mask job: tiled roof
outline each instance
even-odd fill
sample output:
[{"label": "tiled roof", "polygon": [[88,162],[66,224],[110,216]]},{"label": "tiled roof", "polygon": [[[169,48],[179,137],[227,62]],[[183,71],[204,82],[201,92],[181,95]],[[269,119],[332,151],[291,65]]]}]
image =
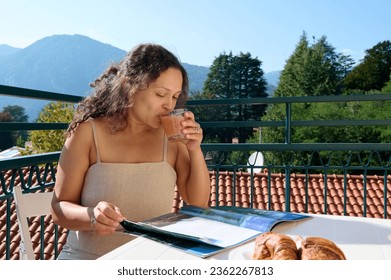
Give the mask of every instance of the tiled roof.
[{"label": "tiled roof", "polygon": [[[325,184],[325,179],[323,174],[290,174],[290,212],[321,214],[338,215],[378,218],[384,218],[384,211],[386,208],[386,218],[391,219],[391,176],[386,177],[386,194],[385,196],[384,178],[379,176],[367,176],[365,181],[363,175],[346,175],[346,191],[344,191],[345,176],[341,175],[328,175]],[[211,182],[212,192],[210,201],[212,206],[220,205],[250,207],[280,211],[285,211],[286,202],[285,199],[285,174],[274,174],[260,173],[254,174],[254,178],[251,183],[251,177],[249,173],[245,172],[238,172],[234,174],[231,172],[218,172],[218,178],[216,173],[211,173]],[[250,201],[251,197],[251,190],[254,194],[253,201]],[[363,189],[366,180],[366,193]],[[364,202],[366,202],[366,208],[364,209]],[[344,213],[344,205],[346,205],[346,209]],[[267,180],[270,175],[271,181]],[[386,200],[386,207],[383,206]],[[327,208],[325,208],[325,199]]]},{"label": "tiled roof", "polygon": [[[346,191],[344,191],[344,177],[339,175],[328,175],[325,185],[323,174],[313,174],[309,175],[291,174],[290,181],[291,194],[290,199],[290,211],[295,212],[337,215],[362,216],[377,218],[384,218],[384,209],[386,209],[386,218],[391,219],[391,176],[386,177],[386,191],[384,187],[384,178],[379,176],[366,176],[366,198],[364,192],[364,180],[363,176],[346,175]],[[277,174],[257,173],[252,181],[250,174],[245,172],[234,173],[230,172],[210,172],[211,186],[210,206],[222,205],[248,207],[281,211],[285,211],[285,174]],[[19,244],[20,240],[14,203],[11,198],[10,245],[10,259],[19,259]],[[46,224],[44,241],[45,245],[44,259],[54,259],[54,245],[53,224],[50,217],[45,217]],[[6,259],[6,201],[0,200],[0,259]],[[30,230],[33,235],[32,239],[36,250],[36,257],[39,258],[39,219],[34,219],[31,224]],[[182,203],[177,189],[173,202],[173,211],[178,210]],[[66,238],[66,230],[60,227],[59,244],[59,250],[64,245]],[[10,171],[3,174],[7,183],[12,175]],[[27,171],[23,171],[26,182],[28,177]],[[14,184],[21,184],[17,179]],[[364,200],[367,205],[364,211]],[[344,211],[344,205],[346,205],[346,215]],[[0,196],[4,191],[0,189]],[[252,202],[250,196],[254,194]],[[325,210],[325,196],[327,205]],[[37,182],[35,177],[32,182]],[[268,175],[271,178],[269,182]]]}]

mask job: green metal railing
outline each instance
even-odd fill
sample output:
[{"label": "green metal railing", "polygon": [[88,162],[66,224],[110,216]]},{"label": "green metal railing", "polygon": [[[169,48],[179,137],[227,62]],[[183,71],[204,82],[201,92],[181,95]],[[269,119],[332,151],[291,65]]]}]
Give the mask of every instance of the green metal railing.
[{"label": "green metal railing", "polygon": [[[324,177],[324,213],[327,213],[327,180],[331,170],[339,170],[344,177],[344,188],[346,193],[347,175],[352,172],[363,174],[364,178],[364,200],[367,196],[366,179],[368,172],[383,174],[384,195],[383,202],[384,208],[383,217],[387,218],[391,213],[387,213],[388,198],[390,194],[387,184],[387,178],[391,169],[391,143],[292,143],[291,134],[293,127],[317,127],[329,126],[333,127],[366,126],[387,126],[391,125],[391,119],[361,120],[292,120],[292,104],[303,103],[307,104],[325,102],[354,102],[391,101],[391,94],[382,94],[358,95],[324,96],[288,97],[276,98],[227,99],[223,100],[194,100],[189,102],[188,106],[216,106],[285,104],[285,120],[276,121],[206,122],[199,122],[203,128],[238,127],[251,127],[255,128],[262,127],[283,127],[285,132],[283,143],[241,143],[235,144],[229,143],[203,144],[202,148],[205,153],[218,151],[224,153],[235,151],[244,152],[248,156],[254,151],[258,152],[279,154],[290,153],[290,157],[282,163],[276,164],[270,161],[260,165],[243,164],[232,162],[227,165],[222,165],[217,159],[215,164],[209,164],[209,168],[216,171],[218,178],[220,170],[230,170],[234,173],[240,170],[250,169],[252,179],[254,175],[253,170],[259,168],[268,170],[270,183],[270,175],[273,170],[277,173],[282,172],[285,178],[285,211],[290,211],[291,175],[294,170],[307,175],[316,170],[321,172]],[[298,164],[297,159],[303,151],[308,157]],[[367,205],[363,204],[363,211],[365,217],[367,212]],[[359,164],[353,165],[353,158],[358,159]],[[254,186],[251,178],[251,190],[253,195]],[[315,166],[315,158],[320,159]],[[346,215],[346,207],[344,203],[344,212]],[[250,207],[254,206],[251,199]],[[365,158],[362,157],[365,152]]]},{"label": "green metal railing", "polygon": [[[387,178],[391,169],[390,157],[384,161],[385,155],[391,154],[391,143],[292,143],[291,132],[294,127],[328,126],[332,127],[345,126],[387,126],[391,125],[391,119],[375,120],[293,120],[292,103],[344,102],[391,101],[391,94],[373,94],[369,95],[358,95],[270,98],[229,99],[219,100],[189,100],[187,104],[190,108],[194,106],[205,106],[262,105],[285,104],[285,119],[277,121],[225,121],[199,122],[204,129],[213,128],[261,127],[278,128],[284,128],[285,134],[283,143],[202,143],[202,149],[206,157],[210,156],[210,161],[207,161],[208,168],[215,173],[218,179],[220,173],[228,171],[233,172],[234,176],[239,171],[250,169],[250,178],[256,176],[254,170],[259,168],[267,170],[269,181],[272,173],[282,173],[285,178],[285,211],[290,211],[290,181],[293,172],[299,172],[306,175],[319,171],[324,175],[325,191],[327,193],[327,179],[331,171],[338,170],[342,176],[347,176],[351,171],[363,173],[364,183],[364,196],[366,197],[366,183],[365,179],[368,173],[375,172],[382,175],[384,179],[384,218],[388,218],[390,214],[387,209],[390,192],[387,188]],[[11,255],[10,249],[11,235],[11,218],[12,192],[14,184],[21,184],[26,191],[33,191],[32,185],[42,188],[52,187],[55,180],[55,171],[60,152],[47,153],[0,160],[0,179],[1,183],[0,202],[0,209],[5,209],[6,215],[4,240],[6,249],[4,254],[1,258],[9,259]],[[79,102],[83,97],[70,95],[12,87],[0,85],[0,95],[6,95],[22,98],[28,98],[75,103]],[[1,122],[0,131],[64,130],[68,127],[68,123],[23,123]],[[255,151],[278,156],[287,159],[282,162],[275,162],[271,159],[267,160],[261,165],[250,164],[232,160],[226,162],[232,152],[238,152],[246,157]],[[360,158],[355,166],[351,164],[353,158]],[[47,182],[47,175],[50,170],[52,181]],[[327,209],[326,193],[325,194],[324,213]],[[29,178],[36,178],[33,184]],[[366,205],[364,205],[364,217],[366,212]],[[367,155],[360,159],[363,152]],[[251,191],[254,187],[251,179]],[[37,170],[43,170],[41,175]]]}]

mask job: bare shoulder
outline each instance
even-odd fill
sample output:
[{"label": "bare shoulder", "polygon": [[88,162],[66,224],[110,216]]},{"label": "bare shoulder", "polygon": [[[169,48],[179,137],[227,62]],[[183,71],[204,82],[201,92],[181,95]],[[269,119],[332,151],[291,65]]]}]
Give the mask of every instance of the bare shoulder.
[{"label": "bare shoulder", "polygon": [[80,123],[77,127],[68,138],[67,141],[72,141],[70,142],[77,141],[82,141],[82,142],[86,140],[92,136],[92,127],[90,122],[86,121],[87,122]]},{"label": "bare shoulder", "polygon": [[93,135],[91,123],[89,121],[79,124],[78,126],[72,134],[66,139],[64,147],[63,152],[67,151],[70,152],[86,154],[87,155],[90,151],[93,144]]},{"label": "bare shoulder", "polygon": [[78,125],[74,132],[66,139],[61,155],[60,160],[62,168],[72,170],[78,169],[83,170],[87,168],[96,161],[96,157],[94,153],[90,152],[94,150],[93,134],[91,124],[90,122],[85,122]]}]

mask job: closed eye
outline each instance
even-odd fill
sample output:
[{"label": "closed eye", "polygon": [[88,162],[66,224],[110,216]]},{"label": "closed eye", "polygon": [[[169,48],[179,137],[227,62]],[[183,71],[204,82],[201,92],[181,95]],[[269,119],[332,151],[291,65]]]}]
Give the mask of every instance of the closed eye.
[{"label": "closed eye", "polygon": [[[167,94],[165,93],[160,93],[156,92],[156,94],[158,97],[162,97],[162,98],[167,96]],[[178,95],[174,95],[171,97],[175,100],[178,100],[180,95],[181,94],[176,94]]]},{"label": "closed eye", "polygon": [[181,94],[181,93],[178,94],[173,96],[173,100],[174,98],[175,100],[179,99],[179,98]]}]

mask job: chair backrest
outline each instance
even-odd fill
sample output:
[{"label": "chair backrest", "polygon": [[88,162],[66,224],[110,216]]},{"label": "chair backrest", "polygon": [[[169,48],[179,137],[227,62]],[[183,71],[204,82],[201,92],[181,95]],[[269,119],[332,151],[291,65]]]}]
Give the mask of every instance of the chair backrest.
[{"label": "chair backrest", "polygon": [[31,217],[42,216],[51,214],[51,201],[53,194],[52,192],[38,193],[29,193],[23,194],[21,186],[15,186],[14,189],[13,194],[16,206],[16,210],[20,234],[21,238],[20,249],[20,259],[30,260],[34,260],[35,258],[31,237],[29,229],[28,218]]}]

